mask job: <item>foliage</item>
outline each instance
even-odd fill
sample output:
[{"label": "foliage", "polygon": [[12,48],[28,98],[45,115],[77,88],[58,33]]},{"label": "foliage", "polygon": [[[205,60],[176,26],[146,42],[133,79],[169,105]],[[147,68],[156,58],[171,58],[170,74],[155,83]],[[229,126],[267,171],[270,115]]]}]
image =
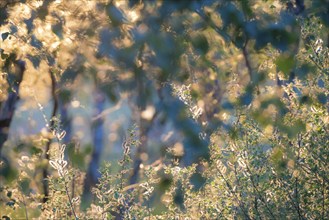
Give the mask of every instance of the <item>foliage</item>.
[{"label": "foliage", "polygon": [[[134,1],[87,1],[37,1],[9,1],[0,4],[1,59],[0,94],[0,133],[1,143],[0,192],[0,216],[5,219],[28,218],[54,219],[58,218],[91,219],[325,219],[329,218],[328,147],[329,113],[328,98],[329,94],[328,1],[273,0],[263,1]],[[104,132],[101,132],[108,112],[114,111],[126,102],[131,111],[132,126],[124,136],[119,132],[108,136],[121,144],[121,159],[103,163],[97,174],[98,182],[91,187],[92,199],[88,201],[85,194],[89,163],[98,165]],[[81,110],[88,116],[93,115],[87,125],[94,131],[94,142],[85,144],[84,135],[72,138],[69,127],[64,127],[66,106],[70,106],[73,118],[81,124]],[[42,125],[38,132],[15,140],[9,138],[18,126],[13,121],[23,110],[37,113],[40,119],[29,123]],[[103,110],[102,103],[110,105],[109,109]],[[8,106],[18,106],[14,113]],[[105,143],[106,149],[116,147]],[[79,142],[88,146],[81,149]]]}]

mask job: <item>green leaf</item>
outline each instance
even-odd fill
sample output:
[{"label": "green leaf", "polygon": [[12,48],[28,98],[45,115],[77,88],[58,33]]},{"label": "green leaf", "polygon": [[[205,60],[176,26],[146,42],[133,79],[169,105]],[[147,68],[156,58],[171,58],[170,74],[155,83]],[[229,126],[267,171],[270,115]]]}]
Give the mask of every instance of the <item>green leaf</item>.
[{"label": "green leaf", "polygon": [[320,103],[324,105],[327,103],[328,97],[325,93],[319,93],[318,95],[317,93],[317,98]]},{"label": "green leaf", "polygon": [[18,183],[22,191],[25,195],[28,195],[30,192],[30,184],[31,180],[27,178],[23,178],[25,179],[20,180]]},{"label": "green leaf", "polygon": [[6,59],[10,56],[9,55],[4,53],[4,50],[0,48],[1,59],[5,60]]},{"label": "green leaf", "polygon": [[206,179],[199,173],[195,173],[191,176],[190,180],[191,184],[195,187],[193,189],[197,191],[197,190],[201,189],[202,185],[203,187],[206,181]]},{"label": "green leaf", "polygon": [[288,76],[291,71],[293,68],[295,63],[294,61],[294,57],[291,55],[287,55],[283,54],[276,59],[275,63],[276,65],[278,70],[283,72],[286,75],[284,76]]},{"label": "green leaf", "polygon": [[7,197],[11,198],[12,194],[12,192],[10,191],[7,192]]},{"label": "green leaf", "polygon": [[9,32],[4,32],[6,33],[2,33],[1,36],[3,41],[7,39],[9,35]]},{"label": "green leaf", "polygon": [[111,21],[111,22],[114,26],[118,26],[126,22],[126,19],[124,14],[121,10],[111,3],[107,6],[107,14],[109,17]]},{"label": "green leaf", "polygon": [[60,39],[63,39],[63,24],[61,21],[51,26],[52,32],[57,35]]},{"label": "green leaf", "polygon": [[307,75],[310,74],[314,74],[316,71],[316,67],[313,65],[307,63],[303,63],[305,64],[300,65],[296,70],[295,72],[298,78],[302,79],[306,79]]},{"label": "green leaf", "polygon": [[5,183],[9,183],[16,180],[17,176],[18,176],[18,172],[17,171],[7,159],[0,158],[2,159],[2,163],[0,167],[0,178],[3,178],[5,181]]},{"label": "green leaf", "polygon": [[209,48],[209,44],[207,38],[203,35],[197,35],[196,37],[192,38],[192,44],[194,48],[203,54],[206,54],[208,52]]},{"label": "green leaf", "polygon": [[30,148],[29,146],[29,151],[32,155],[41,154],[43,151],[39,148],[35,146],[31,146]]},{"label": "green leaf", "polygon": [[7,206],[12,207],[16,204],[16,201],[14,200],[10,200],[12,201],[8,201],[6,204]]}]

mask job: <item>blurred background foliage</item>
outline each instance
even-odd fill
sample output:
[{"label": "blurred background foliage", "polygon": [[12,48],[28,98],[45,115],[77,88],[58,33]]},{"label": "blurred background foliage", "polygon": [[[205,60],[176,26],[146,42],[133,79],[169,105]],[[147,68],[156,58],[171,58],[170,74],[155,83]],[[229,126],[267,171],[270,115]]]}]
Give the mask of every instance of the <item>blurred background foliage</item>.
[{"label": "blurred background foliage", "polygon": [[246,1],[184,0],[180,1],[166,0],[94,0],[67,1],[63,0],[8,0],[0,2],[0,51],[1,55],[0,98],[0,148],[1,152],[0,183],[0,215],[4,218],[93,218],[140,219],[147,217],[158,219],[230,219],[234,218],[253,219],[325,219],[329,217],[328,150],[329,14],[329,0],[258,0]]}]

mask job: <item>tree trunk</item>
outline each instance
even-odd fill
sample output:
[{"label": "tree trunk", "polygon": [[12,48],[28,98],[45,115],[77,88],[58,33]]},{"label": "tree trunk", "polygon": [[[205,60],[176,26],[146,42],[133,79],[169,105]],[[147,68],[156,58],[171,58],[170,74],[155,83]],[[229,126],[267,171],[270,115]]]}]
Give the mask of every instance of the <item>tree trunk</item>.
[{"label": "tree trunk", "polygon": [[[104,145],[103,141],[104,131],[103,122],[104,124],[104,119],[100,116],[93,124],[92,132],[93,136],[93,147],[94,145],[92,156],[86,176],[84,183],[83,196],[83,208],[88,207],[91,201],[91,188],[97,184],[100,177],[99,168],[100,163],[100,159],[103,149]],[[105,101],[105,96],[99,91],[97,90],[95,100],[95,116],[99,115],[104,109]]]}]

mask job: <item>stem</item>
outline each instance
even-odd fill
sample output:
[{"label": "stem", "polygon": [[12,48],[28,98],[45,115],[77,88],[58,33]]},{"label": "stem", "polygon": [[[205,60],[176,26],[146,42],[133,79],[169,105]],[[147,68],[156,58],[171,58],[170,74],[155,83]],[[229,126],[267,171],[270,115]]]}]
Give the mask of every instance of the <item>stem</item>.
[{"label": "stem", "polygon": [[261,216],[260,211],[259,213],[258,206],[257,198],[255,195],[254,202],[255,210],[260,220],[261,218],[262,220]]},{"label": "stem", "polygon": [[[297,208],[298,218],[301,219],[302,219],[301,213],[300,210],[299,197],[298,193],[299,195],[298,186],[298,177],[296,177],[295,182],[295,192],[296,198]],[[302,135],[298,134],[298,147],[297,164],[300,158],[300,154],[301,140],[301,136]]]},{"label": "stem", "polygon": [[253,82],[253,73],[250,61],[249,62],[249,57],[248,52],[246,48],[248,43],[248,39],[246,39],[246,41],[242,49],[243,55],[247,69],[248,69],[248,73],[250,78],[250,81]]},{"label": "stem", "polygon": [[150,206],[149,197],[148,200],[147,204],[148,212],[148,219],[150,220],[151,219],[150,216],[151,216],[150,211]]},{"label": "stem", "polygon": [[74,207],[72,201],[71,196],[70,196],[67,184],[68,184],[62,172],[59,172],[61,179],[62,177],[64,181],[64,185],[67,197],[68,197],[70,207],[73,214],[76,220],[77,219],[78,219],[77,215],[76,215]]},{"label": "stem", "polygon": [[126,169],[126,163],[125,165],[126,161],[126,155],[124,154],[122,161],[123,164],[121,168],[120,175],[120,190],[124,189],[123,188],[123,183],[124,173]]},{"label": "stem", "polygon": [[297,211],[298,215],[298,219],[302,219],[301,216],[300,210],[300,206],[298,196],[298,179],[296,176],[295,185],[295,193],[296,197],[295,200],[296,198]]},{"label": "stem", "polygon": [[29,219],[28,216],[27,208],[26,207],[25,196],[24,195],[22,196],[24,208],[26,219],[27,220]]},{"label": "stem", "polygon": [[75,194],[75,173],[73,173],[73,179],[71,180],[73,180],[71,184],[72,189],[71,193],[71,197],[74,198]]},{"label": "stem", "polygon": [[322,185],[322,212],[321,216],[322,214],[322,219],[326,219],[324,218],[325,212],[325,182],[323,178]]}]

